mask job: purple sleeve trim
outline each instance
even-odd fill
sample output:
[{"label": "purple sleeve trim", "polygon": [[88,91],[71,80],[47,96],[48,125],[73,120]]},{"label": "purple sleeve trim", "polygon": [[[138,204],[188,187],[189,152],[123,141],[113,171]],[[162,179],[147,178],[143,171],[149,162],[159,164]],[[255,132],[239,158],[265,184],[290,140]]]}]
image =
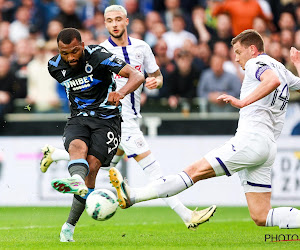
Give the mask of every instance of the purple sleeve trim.
[{"label": "purple sleeve trim", "polygon": [[264,71],[268,70],[266,69],[271,69],[271,67],[267,65],[265,65],[263,66],[258,68],[255,74],[256,78],[260,81],[260,77]]}]

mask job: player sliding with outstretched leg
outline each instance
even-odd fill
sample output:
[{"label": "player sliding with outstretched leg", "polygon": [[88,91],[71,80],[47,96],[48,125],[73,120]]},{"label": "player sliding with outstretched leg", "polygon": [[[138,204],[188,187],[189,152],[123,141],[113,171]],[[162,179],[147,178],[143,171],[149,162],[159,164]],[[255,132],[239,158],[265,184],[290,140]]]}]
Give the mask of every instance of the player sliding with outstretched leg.
[{"label": "player sliding with outstretched leg", "polygon": [[[222,146],[209,152],[200,160],[192,164],[176,175],[169,175],[154,181],[142,188],[132,188],[124,181],[122,176],[116,168],[110,168],[110,180],[117,191],[120,208],[126,208],[140,202],[158,198],[163,198],[175,195],[187,189],[199,181],[213,177],[225,175],[230,176],[238,171],[245,194],[251,218],[259,226],[271,227],[276,226],[283,229],[300,228],[300,211],[292,207],[271,208],[271,170],[277,153],[276,141],[282,130],[289,97],[289,89],[300,92],[300,78],[293,74],[282,64],[264,53],[264,44],[261,35],[254,30],[245,30],[232,40],[233,47],[237,61],[245,71],[245,77],[242,85],[240,99],[224,94],[217,98],[240,109],[240,117],[237,132],[234,137]],[[300,76],[300,51],[291,47],[290,54],[291,60],[296,67]],[[204,219],[213,214],[213,207],[203,215]]]}]

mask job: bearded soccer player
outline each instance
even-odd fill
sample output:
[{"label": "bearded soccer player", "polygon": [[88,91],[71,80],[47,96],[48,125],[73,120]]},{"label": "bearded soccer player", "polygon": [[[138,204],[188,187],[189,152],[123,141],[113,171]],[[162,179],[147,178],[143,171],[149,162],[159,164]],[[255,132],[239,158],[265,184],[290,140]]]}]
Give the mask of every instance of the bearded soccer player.
[{"label": "bearded soccer player", "polygon": [[[60,233],[60,241],[65,242],[73,241],[74,228],[81,215],[84,210],[88,189],[93,189],[95,186],[95,180],[99,170],[102,165],[108,165],[115,154],[119,144],[121,133],[121,107],[120,100],[130,93],[137,89],[145,80],[143,74],[129,65],[101,46],[97,45],[84,46],[79,31],[73,28],[65,28],[58,34],[57,41],[59,54],[48,61],[48,70],[52,77],[65,87],[70,104],[71,116],[65,127],[63,137],[64,145],[70,156],[70,160],[68,164],[68,170],[71,176],[70,178],[56,179],[51,182],[53,188],[62,193],[70,193],[74,194],[73,202],[69,216]],[[128,78],[127,84],[116,91],[116,85],[113,79],[113,73]]]}]

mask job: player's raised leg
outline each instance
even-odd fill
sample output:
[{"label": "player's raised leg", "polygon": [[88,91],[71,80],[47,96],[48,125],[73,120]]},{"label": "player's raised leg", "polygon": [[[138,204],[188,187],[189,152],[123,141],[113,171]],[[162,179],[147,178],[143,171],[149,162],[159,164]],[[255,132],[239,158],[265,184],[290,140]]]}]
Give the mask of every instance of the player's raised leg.
[{"label": "player's raised leg", "polygon": [[52,163],[60,160],[70,160],[70,157],[68,152],[64,150],[56,148],[52,146],[47,144],[42,149],[43,157],[40,163],[40,168],[43,173],[45,173],[48,169]]}]

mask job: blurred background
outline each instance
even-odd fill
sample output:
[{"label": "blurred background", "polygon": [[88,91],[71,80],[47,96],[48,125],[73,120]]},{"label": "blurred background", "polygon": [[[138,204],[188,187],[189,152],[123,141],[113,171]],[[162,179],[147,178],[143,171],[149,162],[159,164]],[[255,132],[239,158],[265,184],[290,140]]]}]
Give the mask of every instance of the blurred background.
[{"label": "blurred background", "polygon": [[[234,55],[230,43],[232,38],[245,29],[254,28],[264,37],[266,53],[282,63],[297,76],[296,70],[288,58],[291,45],[300,50],[300,1],[294,0],[124,0],[0,0],[0,187],[3,191],[0,197],[0,205],[46,205],[65,204],[64,199],[52,191],[49,184],[51,178],[63,174],[68,175],[63,163],[56,164],[50,175],[42,175],[39,170],[40,148],[47,142],[63,149],[61,138],[69,112],[68,102],[64,89],[48,73],[47,62],[57,51],[56,37],[62,28],[74,27],[80,30],[85,44],[99,44],[110,36],[105,28],[103,12],[106,7],[112,4],[122,4],[127,10],[130,23],[128,27],[129,35],[146,41],[152,49],[164,77],[164,85],[160,90],[149,90],[145,88],[142,94],[142,115],[141,126],[143,131],[148,138],[150,146],[166,173],[174,173],[215,147],[223,143],[234,134],[237,127],[238,110],[215,99],[221,93],[228,93],[238,98],[244,72],[234,60]],[[278,145],[279,153],[273,180],[277,182],[273,201],[278,203],[294,201],[300,206],[300,178],[296,176],[300,169],[299,157],[300,113],[300,94],[291,92],[285,126]],[[218,199],[213,195],[202,200],[203,205],[210,203],[212,196],[221,204],[236,205],[246,204],[237,179],[232,182],[227,179],[223,181],[204,182],[204,188],[214,188]],[[20,194],[27,185],[34,185],[38,188],[32,194]],[[138,182],[135,173],[128,171],[132,184],[144,184]],[[191,195],[185,202],[192,204],[199,204],[199,200],[193,200],[195,196]],[[134,163],[123,161],[127,165],[134,167]]]}]

